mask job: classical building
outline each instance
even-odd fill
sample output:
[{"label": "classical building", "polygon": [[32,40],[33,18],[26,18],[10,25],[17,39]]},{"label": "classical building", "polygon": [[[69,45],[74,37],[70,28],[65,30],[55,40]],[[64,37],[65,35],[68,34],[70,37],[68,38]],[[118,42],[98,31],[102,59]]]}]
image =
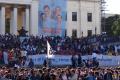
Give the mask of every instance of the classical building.
[{"label": "classical building", "polygon": [[[8,32],[12,34],[18,34],[17,30],[19,30],[22,26],[28,31],[28,35],[37,35],[38,33],[38,16],[39,0],[0,0],[0,34],[6,34],[4,33]],[[101,1],[99,0],[68,0],[67,3],[67,17],[66,34],[69,36],[74,36],[78,37],[91,35],[96,34],[100,34],[101,32]]]},{"label": "classical building", "polygon": [[5,32],[10,32],[12,34],[17,34],[17,30],[18,30],[22,27],[20,26],[24,26],[27,31],[30,32],[27,34],[33,35],[37,35],[38,31],[38,15],[37,17],[38,13],[38,0],[0,0],[0,34],[5,34]]},{"label": "classical building", "polygon": [[[100,34],[101,32],[101,0],[70,0],[68,1],[67,14],[67,35],[72,36],[70,35],[74,35],[78,37],[92,35],[96,34]],[[73,18],[76,17],[76,19]]]}]

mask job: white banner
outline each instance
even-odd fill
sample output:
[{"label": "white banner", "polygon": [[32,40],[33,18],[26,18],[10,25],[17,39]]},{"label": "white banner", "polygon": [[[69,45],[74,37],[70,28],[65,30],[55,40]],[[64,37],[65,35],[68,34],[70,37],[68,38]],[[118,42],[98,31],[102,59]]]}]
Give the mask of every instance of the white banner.
[{"label": "white banner", "polygon": [[[97,55],[96,57],[99,62],[100,66],[116,66],[120,65],[120,56],[113,56],[101,55]],[[71,57],[73,56],[69,55],[54,55],[52,59],[51,57],[51,61],[52,65],[71,65]],[[31,58],[32,58],[34,62],[35,65],[43,65],[45,58],[46,60],[46,55],[44,54],[40,55],[33,55],[28,57]],[[82,59],[87,60],[88,59],[92,59],[92,56],[90,55],[86,55],[88,56],[82,56]]]}]

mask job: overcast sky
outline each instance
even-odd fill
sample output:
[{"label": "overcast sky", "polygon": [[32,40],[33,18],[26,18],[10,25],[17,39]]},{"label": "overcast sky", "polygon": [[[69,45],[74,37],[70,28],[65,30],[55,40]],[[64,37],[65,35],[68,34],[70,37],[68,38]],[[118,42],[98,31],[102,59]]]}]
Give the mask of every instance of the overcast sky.
[{"label": "overcast sky", "polygon": [[112,14],[116,13],[114,14],[120,14],[120,0],[106,0],[107,4],[106,2],[106,10],[109,10],[105,12],[109,13],[114,13]]}]

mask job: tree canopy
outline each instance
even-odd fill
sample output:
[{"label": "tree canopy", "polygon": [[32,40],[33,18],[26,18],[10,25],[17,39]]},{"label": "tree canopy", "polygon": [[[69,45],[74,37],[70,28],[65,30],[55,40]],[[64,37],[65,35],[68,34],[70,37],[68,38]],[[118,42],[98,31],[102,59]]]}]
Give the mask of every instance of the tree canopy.
[{"label": "tree canopy", "polygon": [[[119,33],[118,29],[119,27],[118,26],[120,25],[119,22],[120,21],[119,17],[120,19],[119,15],[113,15],[115,16],[111,16],[107,18],[103,18],[105,21],[105,26],[103,31],[107,32],[108,35],[118,35],[118,31]],[[102,28],[103,30],[103,26],[102,24]],[[103,25],[103,22],[102,23]]]},{"label": "tree canopy", "polygon": [[113,35],[120,35],[120,18],[115,21],[113,23],[111,28]]}]

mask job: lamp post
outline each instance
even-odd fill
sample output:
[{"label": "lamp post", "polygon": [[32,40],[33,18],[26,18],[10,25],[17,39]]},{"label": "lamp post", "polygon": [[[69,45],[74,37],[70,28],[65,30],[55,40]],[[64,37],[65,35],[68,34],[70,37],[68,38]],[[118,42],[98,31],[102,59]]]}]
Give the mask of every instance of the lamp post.
[{"label": "lamp post", "polygon": [[97,29],[95,26],[95,28],[95,36],[97,33],[96,34]]},{"label": "lamp post", "polygon": [[82,32],[82,38],[83,36],[83,30]]}]

